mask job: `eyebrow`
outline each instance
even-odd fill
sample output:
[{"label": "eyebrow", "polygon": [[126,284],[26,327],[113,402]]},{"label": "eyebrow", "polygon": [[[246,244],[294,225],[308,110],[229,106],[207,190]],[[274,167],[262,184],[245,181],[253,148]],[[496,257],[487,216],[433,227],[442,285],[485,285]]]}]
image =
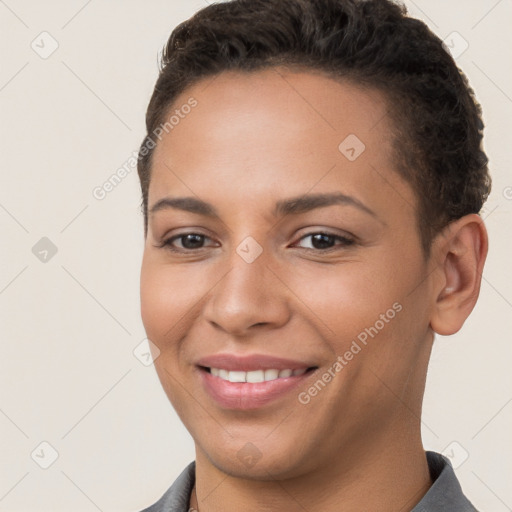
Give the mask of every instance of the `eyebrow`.
[{"label": "eyebrow", "polygon": [[[276,203],[273,214],[282,217],[289,215],[301,214],[314,209],[334,205],[345,205],[354,207],[378,219],[377,214],[359,200],[351,196],[341,193],[326,193],[324,194],[307,194],[294,197],[285,200],[281,200]],[[216,209],[209,203],[194,197],[164,197],[155,203],[148,212],[152,215],[159,211],[169,209],[177,209],[214,218],[220,218]]]}]

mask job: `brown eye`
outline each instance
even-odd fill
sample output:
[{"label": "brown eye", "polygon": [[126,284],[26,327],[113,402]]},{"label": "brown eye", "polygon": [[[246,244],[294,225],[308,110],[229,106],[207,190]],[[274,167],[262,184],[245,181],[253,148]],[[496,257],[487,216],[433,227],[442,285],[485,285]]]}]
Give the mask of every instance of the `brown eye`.
[{"label": "brown eye", "polygon": [[[341,247],[352,245],[354,242],[354,240],[347,237],[321,232],[316,233],[312,233],[308,234],[301,238],[301,240],[305,240],[310,239],[310,246],[301,245],[304,249],[321,250],[327,250],[335,248],[336,246]],[[337,240],[340,243],[336,244]]]},{"label": "brown eye", "polygon": [[158,247],[177,252],[191,252],[195,250],[199,250],[205,248],[205,241],[211,241],[211,239],[205,235],[198,233],[181,233],[183,234],[176,235],[164,241]]},{"label": "brown eye", "polygon": [[182,247],[186,249],[196,249],[201,247],[204,242],[205,236],[198,234],[192,233],[190,234],[181,235],[175,238],[181,240]]}]

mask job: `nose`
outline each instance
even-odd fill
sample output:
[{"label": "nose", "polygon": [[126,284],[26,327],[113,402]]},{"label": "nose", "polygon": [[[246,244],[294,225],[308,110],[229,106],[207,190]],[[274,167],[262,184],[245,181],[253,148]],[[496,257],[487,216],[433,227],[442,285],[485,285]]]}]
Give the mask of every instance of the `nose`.
[{"label": "nose", "polygon": [[276,276],[277,272],[269,267],[266,259],[260,257],[251,263],[247,263],[236,252],[230,260],[230,269],[214,287],[209,299],[204,307],[204,314],[206,318],[215,328],[220,329],[233,336],[242,337],[251,335],[257,330],[279,328],[286,324],[290,319],[289,292],[281,280]]}]

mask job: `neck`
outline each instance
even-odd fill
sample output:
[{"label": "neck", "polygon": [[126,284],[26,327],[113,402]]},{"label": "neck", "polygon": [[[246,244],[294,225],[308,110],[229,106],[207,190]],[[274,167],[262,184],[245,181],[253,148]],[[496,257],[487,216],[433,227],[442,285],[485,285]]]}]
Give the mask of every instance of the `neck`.
[{"label": "neck", "polygon": [[197,502],[194,495],[190,504],[192,509],[201,512],[237,512],[241,510],[255,510],[269,512],[276,510],[322,512],[359,512],[363,510],[378,510],[384,512],[400,511],[405,512],[412,510],[431,486],[429,471],[417,424],[417,434],[411,438],[409,429],[401,429],[401,435],[394,429],[392,437],[393,443],[384,443],[379,447],[367,439],[361,445],[339,453],[316,469],[291,478],[281,479],[277,476],[268,480],[253,480],[229,475],[214,466],[201,449],[196,449],[196,484]]}]

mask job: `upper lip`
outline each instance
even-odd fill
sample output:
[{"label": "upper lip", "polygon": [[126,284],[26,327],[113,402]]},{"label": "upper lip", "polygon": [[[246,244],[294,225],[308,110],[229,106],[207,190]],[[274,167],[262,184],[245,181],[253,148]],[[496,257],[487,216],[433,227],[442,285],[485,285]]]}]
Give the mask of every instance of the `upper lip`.
[{"label": "upper lip", "polygon": [[285,369],[305,369],[315,366],[306,362],[271,356],[262,354],[240,355],[225,353],[220,353],[213,355],[204,357],[199,359],[196,364],[203,367],[224,369],[230,371],[248,371],[274,369],[282,370]]}]

